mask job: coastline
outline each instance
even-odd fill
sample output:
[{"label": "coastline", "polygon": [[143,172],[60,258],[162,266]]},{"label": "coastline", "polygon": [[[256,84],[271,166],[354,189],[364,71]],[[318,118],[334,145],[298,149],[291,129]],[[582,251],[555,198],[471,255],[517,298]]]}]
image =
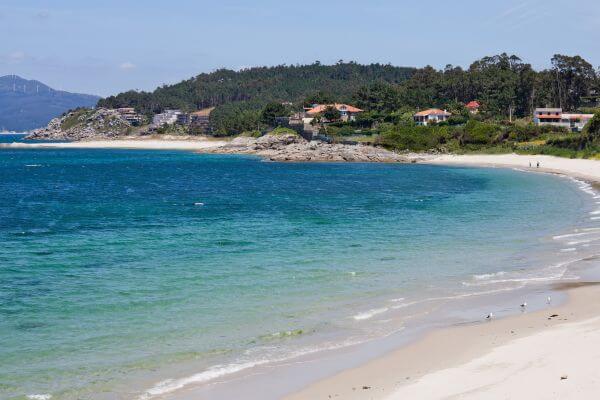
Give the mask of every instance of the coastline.
[{"label": "coastline", "polygon": [[[200,154],[245,154],[256,155],[272,161],[283,162],[287,161],[308,162],[388,162],[417,163],[434,165],[465,166],[497,168],[515,168],[530,172],[543,172],[563,175],[583,180],[596,185],[600,184],[600,160],[584,159],[571,159],[545,155],[519,155],[514,153],[493,155],[481,154],[471,154],[465,155],[449,154],[413,153],[399,154],[391,159],[387,154],[378,154],[370,155],[364,160],[347,157],[334,157],[326,158],[314,157],[296,158],[287,156],[280,151],[276,154],[268,148],[248,148],[248,138],[241,138],[239,145],[236,141],[215,139],[203,137],[180,137],[167,135],[162,137],[125,137],[120,139],[76,141],[70,142],[51,142],[31,143],[17,142],[0,144],[0,148],[18,148],[111,149],[170,150],[181,150],[194,151]],[[379,148],[368,146],[337,145],[348,147],[357,147],[380,150]],[[536,167],[538,161],[540,166]]]},{"label": "coastline", "polygon": [[[446,155],[434,156],[424,161],[424,163],[436,165],[447,165],[468,166],[502,168],[516,168],[530,172],[543,172],[563,175],[582,180],[595,184],[600,184],[600,161],[588,159],[572,159],[543,155],[520,155],[514,154],[488,155]],[[536,162],[540,162],[540,168],[536,167]],[[531,167],[528,165],[531,161]]]},{"label": "coastline", "polygon": [[[580,287],[566,286],[558,287],[571,297],[566,304],[541,311],[494,320],[490,323],[482,322],[448,328],[433,328],[415,341],[394,349],[358,367],[352,366],[330,378],[318,377],[304,389],[288,397],[295,400],[306,398],[376,398],[395,400],[390,394],[404,397],[408,390],[424,390],[422,386],[412,386],[415,379],[420,378],[419,385],[434,385],[440,379],[439,373],[465,373],[473,364],[501,346],[513,346],[514,338],[546,343],[544,337],[540,338],[536,335],[547,332],[558,325],[572,324],[575,320],[583,325],[569,326],[559,340],[567,340],[591,327],[600,331],[600,324],[591,318],[599,314],[596,308],[588,308],[583,300],[579,302],[579,296],[595,300],[600,298],[600,292],[593,284]],[[523,156],[514,155],[430,155],[417,161],[427,164],[507,168],[536,172],[559,174],[596,183],[600,182],[600,161],[563,159],[549,156]],[[219,153],[218,148],[220,144],[216,141],[207,144],[205,140],[184,141],[147,139],[139,140],[98,141],[63,143],[38,143],[33,147],[70,148],[120,148],[166,150],[188,150],[202,152]],[[560,315],[571,315],[566,321],[561,318],[555,318],[548,321],[546,313],[551,310]],[[185,396],[185,391],[173,394],[167,398],[197,398]],[[536,163],[539,159],[541,168],[529,168],[528,162]],[[523,334],[506,333],[509,328]],[[500,371],[496,371],[494,377],[501,376]],[[190,387],[191,394],[196,395],[194,388]],[[540,357],[538,353],[531,357]],[[505,324],[511,323],[512,328]],[[313,365],[319,365],[317,360]]]},{"label": "coastline", "polygon": [[558,284],[556,289],[567,292],[568,298],[566,303],[530,313],[466,325],[434,330],[416,342],[357,368],[348,370],[312,385],[286,398],[288,400],[337,398],[348,399],[369,399],[396,400],[408,398],[430,399],[453,398],[484,398],[488,399],[523,398],[592,398],[600,375],[593,367],[600,357],[600,287],[596,283],[586,282],[571,284]]},{"label": "coastline", "polygon": [[174,150],[203,151],[223,146],[228,142],[223,140],[216,140],[204,138],[191,138],[187,137],[179,138],[168,136],[162,138],[149,137],[145,138],[135,137],[125,137],[121,139],[107,140],[95,140],[64,142],[35,142],[31,143],[19,142],[7,143],[0,145],[0,148],[27,149],[29,148],[38,149],[129,149],[152,150]]},{"label": "coastline", "polygon": [[[565,293],[568,298],[563,303],[529,313],[509,316],[494,320],[431,330],[415,341],[364,364],[314,383],[284,398],[290,400],[342,398],[347,399],[399,400],[408,398],[431,399],[459,398],[463,399],[549,398],[574,399],[595,397],[600,375],[594,368],[600,357],[600,312],[600,281],[559,283],[553,289]],[[553,156],[505,154],[501,155],[448,155],[434,156],[421,163],[435,165],[517,169],[528,172],[549,173],[584,181],[592,186],[600,186],[600,161],[580,159],[565,159]],[[596,203],[600,205],[600,195],[595,194]],[[594,267],[599,267],[598,258],[594,258]]]},{"label": "coastline", "polygon": [[[555,393],[561,393],[562,398],[589,398],[594,392],[594,385],[589,383],[600,380],[600,374],[590,373],[600,356],[600,352],[588,352],[587,349],[600,347],[600,286],[596,285],[597,270],[591,281],[568,282],[530,287],[528,294],[545,299],[546,294],[552,293],[553,300],[548,306],[538,300],[536,306],[520,312],[518,306],[523,300],[523,293],[512,292],[511,306],[501,302],[493,305],[504,311],[501,317],[490,321],[479,319],[452,325],[432,325],[384,351],[371,344],[359,344],[362,350],[352,350],[312,357],[292,361],[284,367],[306,371],[312,367],[289,367],[294,364],[306,364],[316,368],[323,366],[331,369],[332,360],[340,357],[350,362],[332,375],[312,373],[303,387],[272,398],[283,398],[287,400],[329,399],[333,398],[352,399],[397,400],[407,398],[439,399],[444,398],[506,398],[506,393],[511,393],[513,397],[540,395],[536,398],[555,398]],[[507,155],[454,155],[430,156],[420,162],[425,164],[517,169],[521,171],[556,174],[580,181],[580,189],[589,194],[592,186],[600,183],[600,160],[564,159],[551,156],[526,156],[511,154]],[[275,379],[259,378],[260,384],[248,385],[241,376],[233,377],[233,384],[260,392],[260,385],[273,385],[272,390],[282,394],[280,380],[289,379],[292,374],[279,372],[280,365],[269,368],[260,368],[252,373],[256,376],[267,375]],[[182,400],[211,397],[213,393],[191,386],[164,398]],[[373,353],[357,363],[347,353]],[[555,346],[555,343],[577,343],[573,354],[570,347]],[[600,267],[595,256],[583,262],[591,262],[592,269]],[[561,361],[576,353],[563,368]],[[507,371],[521,378],[510,380]],[[599,194],[595,194],[594,202],[600,204]],[[226,382],[214,382],[220,386]],[[539,160],[540,168],[534,167]],[[529,386],[523,382],[536,383]],[[589,339],[581,340],[582,335]]]}]

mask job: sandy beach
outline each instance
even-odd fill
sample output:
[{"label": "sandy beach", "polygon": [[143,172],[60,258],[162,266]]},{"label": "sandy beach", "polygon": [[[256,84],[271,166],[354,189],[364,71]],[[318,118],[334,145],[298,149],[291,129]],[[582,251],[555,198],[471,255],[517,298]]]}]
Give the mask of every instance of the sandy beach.
[{"label": "sandy beach", "polygon": [[144,138],[135,137],[137,138],[126,138],[115,140],[98,140],[67,142],[37,142],[33,141],[28,143],[18,142],[0,145],[0,147],[9,148],[45,148],[100,149],[134,149],[157,150],[180,150],[199,151],[216,148],[220,147],[227,143],[226,141],[203,138],[175,138],[171,137],[159,138],[152,137]]},{"label": "sandy beach", "polygon": [[527,398],[546,399],[594,399],[600,384],[600,373],[596,367],[600,357],[600,287],[591,283],[585,284],[562,285],[558,290],[567,290],[569,297],[567,304],[530,313],[525,311],[522,315],[434,331],[417,342],[358,368],[345,371],[332,378],[321,381],[288,398],[289,400],[338,398],[343,399],[383,399],[388,400],[413,399],[523,399]]},{"label": "sandy beach", "polygon": [[[491,167],[500,167],[517,168],[525,170],[562,174],[596,183],[600,182],[600,161],[596,160],[582,159],[571,159],[552,156],[540,155],[530,155],[503,154],[499,155],[448,155],[434,156],[425,163],[447,165],[457,165]],[[539,168],[536,166],[539,161]]]}]

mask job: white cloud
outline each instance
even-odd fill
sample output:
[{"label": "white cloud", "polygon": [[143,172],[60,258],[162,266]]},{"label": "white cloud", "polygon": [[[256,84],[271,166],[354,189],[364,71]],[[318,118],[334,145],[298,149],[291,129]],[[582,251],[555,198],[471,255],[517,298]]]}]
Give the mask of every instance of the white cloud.
[{"label": "white cloud", "polygon": [[26,54],[22,51],[15,51],[13,52],[8,54],[8,60],[14,62],[19,62],[23,61],[26,57]]},{"label": "white cloud", "polygon": [[136,65],[131,62],[128,61],[121,63],[119,66],[120,69],[125,71],[132,70],[136,68]]}]

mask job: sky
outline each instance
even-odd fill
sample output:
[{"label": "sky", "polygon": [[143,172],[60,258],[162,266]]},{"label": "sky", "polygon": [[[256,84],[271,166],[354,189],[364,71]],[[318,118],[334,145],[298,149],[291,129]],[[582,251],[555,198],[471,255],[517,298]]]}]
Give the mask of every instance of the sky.
[{"label": "sky", "polygon": [[548,68],[553,54],[581,55],[596,67],[600,66],[600,0],[454,0],[411,1],[407,0],[329,0],[313,1],[255,0],[251,1],[225,0],[214,1],[192,0],[101,0],[0,0],[0,75],[16,74],[28,79],[37,79],[57,89],[107,96],[131,89],[148,90],[220,68],[237,69],[261,65],[304,64],[316,61],[329,64],[342,60],[363,63],[379,62],[402,66],[433,66],[440,69],[449,64],[468,67],[471,62],[484,56],[505,52],[517,55],[536,68]]}]

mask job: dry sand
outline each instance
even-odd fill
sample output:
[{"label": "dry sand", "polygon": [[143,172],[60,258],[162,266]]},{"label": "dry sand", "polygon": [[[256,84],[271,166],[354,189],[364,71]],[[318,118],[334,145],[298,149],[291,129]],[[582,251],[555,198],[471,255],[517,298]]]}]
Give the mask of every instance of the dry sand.
[{"label": "dry sand", "polygon": [[[531,155],[503,154],[501,155],[444,155],[432,157],[425,162],[432,164],[477,166],[500,167],[507,167],[524,169],[533,171],[548,172],[562,174],[594,182],[600,182],[600,160],[578,159],[572,159],[540,155]],[[540,167],[536,168],[539,161]]]},{"label": "dry sand", "polygon": [[18,142],[0,145],[0,147],[9,148],[68,148],[91,149],[136,149],[159,150],[179,150],[200,151],[220,147],[226,144],[226,141],[201,138],[200,139],[180,138],[167,138],[163,139],[151,138],[126,138],[115,140],[99,140],[68,142],[58,142],[42,143],[38,142],[24,143]]}]

